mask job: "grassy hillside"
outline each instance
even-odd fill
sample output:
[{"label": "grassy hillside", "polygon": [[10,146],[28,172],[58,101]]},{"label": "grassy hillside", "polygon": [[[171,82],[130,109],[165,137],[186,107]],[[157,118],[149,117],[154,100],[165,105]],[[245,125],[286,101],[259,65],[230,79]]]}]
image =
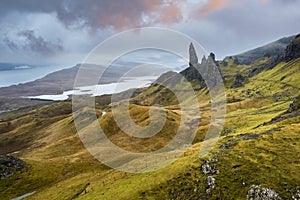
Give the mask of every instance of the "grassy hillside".
[{"label": "grassy hillside", "polygon": [[[283,199],[291,199],[300,184],[300,119],[299,108],[290,109],[290,104],[299,105],[299,99],[294,99],[300,95],[299,84],[300,59],[295,59],[287,63],[283,61],[270,70],[266,70],[245,80],[245,87],[231,88],[234,77],[238,72],[246,76],[255,66],[237,65],[232,61],[228,61],[227,66],[220,65],[226,81],[228,105],[225,127],[213,151],[203,158],[199,158],[199,152],[203,144],[203,140],[209,125],[211,112],[208,93],[206,89],[196,91],[201,111],[201,122],[194,142],[180,158],[170,165],[157,171],[140,174],[125,173],[110,168],[102,164],[92,157],[84,147],[79,138],[73,120],[71,102],[56,102],[46,105],[25,108],[0,115],[0,153],[13,155],[19,157],[27,163],[28,167],[24,173],[18,173],[12,177],[0,180],[0,193],[1,199],[10,199],[30,192],[37,191],[29,199],[185,199],[245,199],[251,185],[259,185],[263,187],[274,189]],[[134,152],[144,152],[150,149],[154,150],[166,145],[174,135],[179,124],[181,112],[176,99],[171,92],[156,85],[152,85],[148,88],[143,89],[132,100],[130,106],[130,115],[137,124],[146,126],[149,122],[149,106],[158,103],[162,103],[167,111],[167,122],[163,129],[154,137],[149,139],[139,139],[128,136],[118,128],[107,103],[97,104],[98,121],[111,141],[121,147]],[[209,164],[214,170],[204,173],[203,168],[205,163]],[[198,83],[194,81],[193,86],[197,89]],[[101,116],[103,109],[108,114]]]}]

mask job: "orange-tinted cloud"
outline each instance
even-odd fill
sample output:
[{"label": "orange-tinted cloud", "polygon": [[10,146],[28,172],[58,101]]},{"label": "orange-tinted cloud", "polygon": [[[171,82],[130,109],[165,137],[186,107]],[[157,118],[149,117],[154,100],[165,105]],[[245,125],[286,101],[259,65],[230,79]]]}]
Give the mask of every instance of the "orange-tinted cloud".
[{"label": "orange-tinted cloud", "polygon": [[178,4],[176,4],[176,1],[172,1],[174,2],[170,2],[159,10],[160,15],[159,16],[155,21],[156,22],[166,24],[174,23],[180,21],[182,18],[182,11]]},{"label": "orange-tinted cloud", "polygon": [[9,11],[14,11],[18,13],[50,13],[55,15],[66,27],[77,28],[87,27],[93,30],[97,30],[107,27],[111,27],[118,30],[127,28],[161,24],[168,24],[180,22],[185,16],[193,16],[191,17],[207,15],[214,11],[219,10],[232,5],[235,3],[242,3],[248,1],[255,1],[263,3],[269,2],[271,0],[202,0],[197,3],[192,3],[192,5],[188,5],[188,2],[197,2],[196,0],[192,1],[186,0],[86,0],[82,1],[64,0],[52,0],[47,3],[41,1],[31,0],[27,0],[19,4],[10,0],[0,0],[4,2],[0,7],[0,15],[5,15]]},{"label": "orange-tinted cloud", "polygon": [[208,1],[204,6],[199,8],[198,12],[201,14],[207,14],[214,11],[222,8],[226,6],[227,4],[228,6],[229,1],[227,0],[208,0]]},{"label": "orange-tinted cloud", "polygon": [[110,1],[111,3],[106,5],[108,6],[102,9],[101,6],[99,7],[98,18],[99,26],[111,26],[118,30],[130,27],[137,27],[151,25],[159,23],[160,24],[167,24],[179,22],[182,18],[182,12],[181,5],[187,1],[185,0],[177,0],[173,1],[169,0],[133,0],[129,1],[123,1],[120,3],[121,1],[114,2],[115,1]]},{"label": "orange-tinted cloud", "polygon": [[[246,1],[254,1],[252,0],[207,0],[207,2],[203,5],[200,4],[198,8],[194,9],[194,11],[192,11],[192,16],[201,16],[209,14],[217,10],[219,10],[228,6],[232,5],[236,3],[242,3]],[[257,0],[260,2],[264,4],[269,2],[271,0]]]}]

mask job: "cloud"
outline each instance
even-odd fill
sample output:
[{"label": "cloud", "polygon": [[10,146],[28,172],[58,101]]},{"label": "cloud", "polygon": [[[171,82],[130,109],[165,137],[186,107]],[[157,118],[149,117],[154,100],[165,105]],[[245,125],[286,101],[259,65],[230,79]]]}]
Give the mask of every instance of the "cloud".
[{"label": "cloud", "polygon": [[[15,35],[16,39],[15,37],[16,42],[12,39],[11,39],[6,35],[3,40],[4,43],[12,50],[23,50],[28,51],[28,50],[36,54],[44,55],[48,56],[50,55],[54,55],[63,50],[63,46],[62,45],[58,43],[54,43],[50,41],[45,40],[44,38],[40,36],[36,36],[35,32],[32,30],[22,30],[24,31],[20,31]],[[20,41],[22,42],[17,42]]]},{"label": "cloud", "polygon": [[175,28],[182,30],[187,34],[199,41],[208,51],[213,51],[219,59],[223,58],[226,56],[236,54],[258,47],[286,36],[294,35],[299,33],[299,26],[296,26],[300,19],[300,13],[299,11],[300,1],[294,0],[270,0],[266,3],[262,4],[260,0],[232,0],[222,9],[216,10],[206,15],[198,15],[189,21],[189,24],[180,24]]},{"label": "cloud", "polygon": [[177,0],[173,1],[169,0],[127,0],[119,1],[115,0],[109,1],[87,0],[89,1],[72,1],[72,3],[67,2],[57,10],[57,16],[66,26],[87,26],[93,29],[97,29],[110,26],[117,30],[128,28],[152,25],[156,23],[167,24],[178,22],[182,19],[181,4],[186,0]]},{"label": "cloud", "polygon": [[[300,16],[299,8],[300,0],[83,0],[52,0],[47,2],[38,0],[0,0],[0,61],[14,61],[18,59],[20,63],[25,61],[44,63],[44,62],[69,63],[81,62],[89,51],[108,37],[121,30],[145,26],[156,26],[173,29],[185,33],[199,41],[207,50],[215,52],[218,58],[234,53],[238,53],[282,37],[298,33]],[[118,48],[117,44],[110,49]],[[49,60],[49,54],[53,56]]]},{"label": "cloud", "polygon": [[156,23],[166,24],[178,22],[182,19],[181,5],[187,1],[185,0],[108,0],[87,0],[83,1],[79,0],[51,0],[46,3],[38,0],[2,0],[0,4],[0,15],[4,15],[12,11],[24,13],[55,13],[58,19],[68,28],[78,28],[87,27],[93,29],[100,29],[104,27],[112,27],[117,30],[126,28],[152,25]]},{"label": "cloud", "polygon": [[208,0],[206,4],[202,7],[201,7],[196,11],[202,14],[207,14],[214,11],[222,8],[228,4],[230,2],[227,0]]},{"label": "cloud", "polygon": [[10,40],[6,34],[3,39],[4,44],[8,47],[10,48],[8,49],[14,50],[18,50],[18,45]]},{"label": "cloud", "polygon": [[[192,11],[192,15],[190,16],[195,16],[197,17],[210,14],[215,11],[220,10],[226,7],[241,3],[247,3],[247,1],[255,1],[253,0],[207,0],[204,4],[200,4]],[[269,3],[269,0],[256,0],[263,4]]]}]

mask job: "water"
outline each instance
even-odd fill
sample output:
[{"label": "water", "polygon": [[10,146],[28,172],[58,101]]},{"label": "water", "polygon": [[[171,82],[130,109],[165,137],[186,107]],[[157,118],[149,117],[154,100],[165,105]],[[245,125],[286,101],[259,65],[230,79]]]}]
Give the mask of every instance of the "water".
[{"label": "water", "polygon": [[27,193],[21,196],[11,199],[12,200],[21,200],[32,195],[36,193],[36,191],[28,193]]},{"label": "water", "polygon": [[20,83],[24,83],[36,80],[37,79],[41,78],[48,74],[62,69],[69,68],[68,66],[43,66],[39,67],[25,66],[19,66],[21,67],[17,67],[10,70],[0,71],[0,87],[3,87],[12,85],[16,85]]},{"label": "water", "polygon": [[98,96],[106,94],[118,93],[127,90],[131,88],[139,88],[144,87],[150,84],[155,80],[156,80],[157,76],[143,76],[139,77],[127,77],[123,80],[121,82],[115,83],[97,85],[81,87],[74,90],[66,91],[62,94],[56,95],[47,95],[31,96],[27,98],[32,98],[46,100],[52,100],[56,101],[65,100],[69,98],[69,96],[74,94],[77,95],[85,95]]},{"label": "water", "polygon": [[[77,90],[66,91],[62,94],[58,95],[47,95],[33,96],[29,98],[35,98],[49,100],[66,100],[70,95],[77,94],[88,94],[96,96],[121,92],[131,88],[138,88],[143,87],[152,82],[162,73],[168,71],[180,71],[188,66],[187,61],[180,57],[171,53],[160,50],[146,49],[144,50],[136,51],[126,54],[115,60],[112,64],[120,67],[132,67],[131,75],[130,73],[125,76],[130,76],[135,78],[128,78],[118,83],[114,83],[77,88]],[[0,87],[3,87],[33,81],[41,78],[48,74],[59,70],[69,68],[65,66],[41,66],[19,65],[2,63],[0,66]]]}]

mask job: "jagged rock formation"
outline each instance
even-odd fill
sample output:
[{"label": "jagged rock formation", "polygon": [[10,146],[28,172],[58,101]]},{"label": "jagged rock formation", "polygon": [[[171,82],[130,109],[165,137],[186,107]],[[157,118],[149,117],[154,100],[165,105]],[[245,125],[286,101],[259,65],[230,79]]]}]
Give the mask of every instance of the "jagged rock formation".
[{"label": "jagged rock formation", "polygon": [[214,53],[210,53],[210,54],[206,59],[205,55],[202,59],[201,63],[198,63],[198,58],[196,52],[192,43],[191,42],[189,50],[190,60],[190,67],[186,69],[179,73],[182,75],[189,81],[197,80],[200,82],[201,88],[205,87],[208,85],[207,84],[213,87],[217,84],[216,82],[218,79],[218,75],[221,75],[223,82],[223,77],[221,73],[221,71],[215,60],[215,55]]},{"label": "jagged rock formation", "polygon": [[202,77],[198,70],[197,71],[198,66],[198,62],[197,64],[193,64],[193,65],[180,72],[181,75],[185,77],[187,81],[188,81],[198,80],[200,83],[202,89],[205,85],[205,81]]},{"label": "jagged rock formation", "polygon": [[27,166],[25,162],[13,156],[5,155],[0,155],[0,179],[2,179],[7,178],[12,176],[17,172],[23,172],[26,168]]},{"label": "jagged rock formation", "polygon": [[196,65],[198,63],[198,59],[195,48],[194,47],[192,43],[191,43],[189,47],[189,65],[192,66]]},{"label": "jagged rock formation", "polygon": [[263,188],[259,186],[255,185],[252,185],[249,190],[246,199],[249,200],[281,200],[282,198],[272,189],[267,188]]},{"label": "jagged rock formation", "polygon": [[287,62],[291,61],[293,59],[300,57],[300,34],[298,34],[295,38],[287,47],[285,51],[284,60]]},{"label": "jagged rock formation", "polygon": [[210,55],[211,58],[214,62],[215,63],[217,64],[215,58],[215,54],[211,52]]},{"label": "jagged rock formation", "polygon": [[[203,69],[201,71],[205,73],[203,73],[203,77],[205,80],[207,85],[211,86],[212,87],[216,86],[218,81],[224,81],[224,79],[221,73],[221,71],[214,58],[215,57],[213,53],[211,53],[206,60],[205,57],[202,59],[202,63],[198,66]],[[219,76],[221,76],[221,79],[219,79]]]},{"label": "jagged rock formation", "polygon": [[238,73],[237,73],[234,78],[234,82],[231,86],[231,88],[234,88],[243,87],[245,82],[245,78],[242,74]]},{"label": "jagged rock formation", "polygon": [[[163,83],[164,85],[169,84],[174,84],[178,83],[180,78],[183,76],[186,80],[190,82],[195,80],[199,81],[200,85],[200,89],[208,86],[209,84],[212,88],[213,87],[217,84],[217,81],[223,81],[224,79],[221,73],[221,71],[216,61],[215,60],[215,54],[211,53],[206,59],[205,55],[202,59],[201,63],[198,62],[198,57],[195,49],[192,43],[191,43],[189,47],[189,67],[182,71],[178,74],[174,72],[169,72],[165,73],[158,78],[155,82],[156,83]],[[222,80],[219,80],[219,76],[221,76]]]}]

